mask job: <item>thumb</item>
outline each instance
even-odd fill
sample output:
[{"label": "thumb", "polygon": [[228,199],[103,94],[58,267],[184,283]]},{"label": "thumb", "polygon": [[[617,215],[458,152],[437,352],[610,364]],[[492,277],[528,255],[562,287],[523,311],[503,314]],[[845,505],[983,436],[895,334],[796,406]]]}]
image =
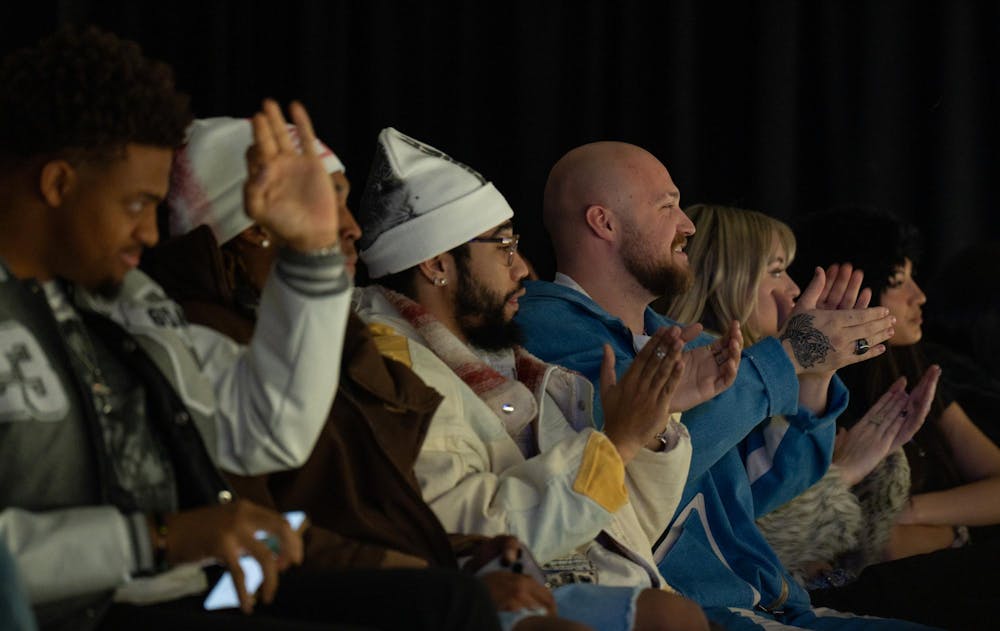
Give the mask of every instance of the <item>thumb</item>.
[{"label": "thumb", "polygon": [[615,370],[615,364],[616,362],[613,350],[609,344],[603,344],[603,356],[600,374],[600,387],[602,397],[606,395],[610,389],[616,385],[617,381]]},{"label": "thumb", "polygon": [[703,332],[704,328],[700,323],[694,323],[683,327],[680,334],[680,338],[684,344],[686,344],[692,341],[696,338]]},{"label": "thumb", "polygon": [[821,267],[817,267],[815,271],[812,279],[797,301],[796,308],[798,311],[815,309],[819,298],[824,288],[826,280],[826,276],[824,271]]}]

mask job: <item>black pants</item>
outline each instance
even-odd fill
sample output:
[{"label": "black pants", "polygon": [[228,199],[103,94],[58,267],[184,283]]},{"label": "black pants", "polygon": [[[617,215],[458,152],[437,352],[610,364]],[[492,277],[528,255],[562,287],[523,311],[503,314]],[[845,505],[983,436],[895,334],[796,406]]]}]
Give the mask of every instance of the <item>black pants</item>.
[{"label": "black pants", "polygon": [[264,629],[291,630],[338,629],[453,631],[466,630],[499,631],[498,617],[484,586],[471,576],[448,570],[386,570],[309,573],[292,571],[282,574],[277,596],[271,606],[258,605],[254,613],[248,616],[234,610],[206,612],[202,606],[204,595],[150,606],[112,605],[99,628],[103,630],[136,629],[141,631],[176,630]]},{"label": "black pants", "polygon": [[857,581],[842,587],[810,591],[813,606],[822,606],[853,613],[903,619],[957,631],[1000,628],[1000,622],[995,611],[1000,599],[1000,544],[992,541],[956,549],[948,549],[870,566],[862,572]]}]

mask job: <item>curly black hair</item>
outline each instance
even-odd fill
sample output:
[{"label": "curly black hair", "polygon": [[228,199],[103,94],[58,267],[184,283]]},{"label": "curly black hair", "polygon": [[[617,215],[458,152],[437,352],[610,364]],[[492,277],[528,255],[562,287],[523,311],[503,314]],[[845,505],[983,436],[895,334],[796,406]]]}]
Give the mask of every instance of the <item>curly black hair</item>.
[{"label": "curly black hair", "polygon": [[[919,257],[919,234],[915,227],[892,213],[867,207],[847,206],[807,215],[792,222],[797,241],[797,257],[789,272],[802,288],[807,285],[816,266],[825,267],[833,263],[850,262],[865,272],[864,285],[870,287],[873,293],[872,305],[878,305],[891,276],[909,259],[916,267]],[[917,383],[929,364],[920,343],[901,347],[890,346],[885,355],[840,369],[837,374],[850,391],[848,409],[836,420],[839,426],[849,427],[858,421],[899,376],[906,376],[911,386]],[[948,402],[939,389],[926,422],[905,449],[911,470],[913,493],[949,488],[962,482],[959,470],[938,423]]]},{"label": "curly black hair", "polygon": [[798,218],[791,223],[797,242],[796,260],[789,271],[795,281],[803,288],[807,286],[816,267],[825,268],[834,263],[849,262],[865,272],[864,285],[871,288],[873,295],[872,304],[877,305],[891,278],[908,258],[916,268],[920,255],[919,234],[915,227],[890,212],[862,206],[843,206]]},{"label": "curly black hair", "polygon": [[40,156],[61,156],[66,158],[109,160],[121,156],[127,144],[134,143],[173,148],[182,143],[185,130],[191,120],[188,97],[176,91],[172,69],[165,64],[145,58],[137,44],[96,28],[67,25],[30,47],[11,53],[0,64],[0,165],[7,167],[22,165]]}]

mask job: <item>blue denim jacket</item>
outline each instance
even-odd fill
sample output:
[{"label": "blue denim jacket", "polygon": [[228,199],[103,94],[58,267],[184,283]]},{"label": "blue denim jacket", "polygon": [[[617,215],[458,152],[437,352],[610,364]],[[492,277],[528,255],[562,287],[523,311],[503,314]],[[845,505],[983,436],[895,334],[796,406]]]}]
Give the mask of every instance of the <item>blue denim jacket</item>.
[{"label": "blue denim jacket", "polygon": [[[704,606],[757,607],[773,610],[804,609],[810,607],[808,595],[788,574],[755,525],[755,519],[798,495],[821,477],[828,468],[832,454],[835,420],[847,405],[847,390],[836,376],[831,384],[827,410],[821,417],[798,407],[798,382],[792,364],[777,339],[768,338],[744,350],[736,382],[719,396],[684,413],[683,421],[692,436],[693,456],[688,478],[678,511],[667,530],[659,538],[653,550],[661,571],[672,585]],[[579,371],[598,386],[603,343],[612,345],[619,377],[628,368],[635,355],[632,333],[626,325],[579,291],[549,282],[529,282],[516,319],[525,332],[527,349],[540,358]],[[647,308],[645,315],[646,331],[677,324]],[[704,333],[689,344],[692,348],[712,342],[712,337]],[[599,400],[595,400],[595,422],[602,423],[603,415]]]}]

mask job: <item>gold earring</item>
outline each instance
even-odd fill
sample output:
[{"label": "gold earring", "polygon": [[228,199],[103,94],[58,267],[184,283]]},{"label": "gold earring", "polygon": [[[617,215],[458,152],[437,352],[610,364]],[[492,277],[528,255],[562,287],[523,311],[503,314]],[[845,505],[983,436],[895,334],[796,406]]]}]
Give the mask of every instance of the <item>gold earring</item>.
[{"label": "gold earring", "polygon": [[436,277],[433,282],[435,286],[442,287],[446,285],[447,285],[448,280],[444,277]]}]

